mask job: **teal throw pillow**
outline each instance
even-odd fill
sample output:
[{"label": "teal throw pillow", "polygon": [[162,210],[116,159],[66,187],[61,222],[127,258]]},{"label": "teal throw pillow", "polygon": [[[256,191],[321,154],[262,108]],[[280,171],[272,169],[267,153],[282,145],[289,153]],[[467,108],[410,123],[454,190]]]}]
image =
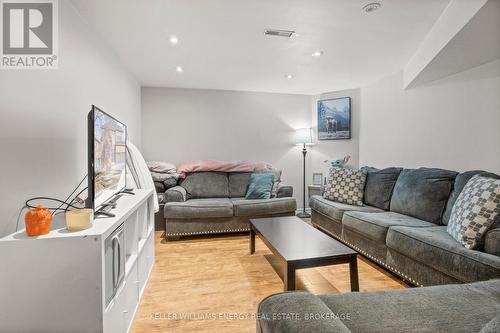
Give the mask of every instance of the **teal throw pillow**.
[{"label": "teal throw pillow", "polygon": [[250,178],[249,185],[244,199],[269,199],[271,196],[274,180],[274,175],[271,173],[253,173]]}]

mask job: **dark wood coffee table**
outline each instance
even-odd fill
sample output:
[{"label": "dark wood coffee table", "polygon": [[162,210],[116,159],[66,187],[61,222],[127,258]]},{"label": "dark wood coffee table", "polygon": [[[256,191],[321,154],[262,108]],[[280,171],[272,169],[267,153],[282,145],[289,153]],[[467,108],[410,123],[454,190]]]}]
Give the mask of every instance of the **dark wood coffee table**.
[{"label": "dark wood coffee table", "polygon": [[359,291],[359,287],[357,263],[357,252],[306,223],[296,216],[286,217],[266,218],[250,219],[250,254],[255,253],[255,235],[257,234],[260,238],[274,254],[283,260],[284,264],[284,291],[295,290],[295,271],[298,269],[348,263],[350,267],[350,275],[351,291]]}]

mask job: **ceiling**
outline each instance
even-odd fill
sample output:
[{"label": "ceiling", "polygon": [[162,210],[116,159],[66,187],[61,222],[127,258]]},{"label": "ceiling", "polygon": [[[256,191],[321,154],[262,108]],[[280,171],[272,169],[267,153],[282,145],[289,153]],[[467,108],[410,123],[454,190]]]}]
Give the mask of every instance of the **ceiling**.
[{"label": "ceiling", "polygon": [[[375,12],[365,13],[361,8],[371,0],[182,0],[72,0],[79,12],[115,50],[125,65],[136,77],[142,86],[173,87],[257,91],[304,94],[314,94],[363,86],[403,68],[450,0],[378,0],[383,6]],[[265,28],[295,30],[299,35],[288,39],[263,35]],[[178,36],[179,43],[173,46],[168,39],[172,35]],[[325,52],[321,57],[311,57],[312,52],[318,50]],[[183,66],[184,72],[178,73],[175,66]],[[293,75],[293,79],[286,79],[288,73]]]}]

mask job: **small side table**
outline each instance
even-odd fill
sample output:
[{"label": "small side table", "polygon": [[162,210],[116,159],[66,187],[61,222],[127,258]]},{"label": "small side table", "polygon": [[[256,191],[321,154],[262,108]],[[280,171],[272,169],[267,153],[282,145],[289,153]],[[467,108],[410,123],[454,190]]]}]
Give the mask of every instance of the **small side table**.
[{"label": "small side table", "polygon": [[316,195],[321,195],[321,185],[309,185],[308,188],[308,198],[311,198],[311,196]]}]

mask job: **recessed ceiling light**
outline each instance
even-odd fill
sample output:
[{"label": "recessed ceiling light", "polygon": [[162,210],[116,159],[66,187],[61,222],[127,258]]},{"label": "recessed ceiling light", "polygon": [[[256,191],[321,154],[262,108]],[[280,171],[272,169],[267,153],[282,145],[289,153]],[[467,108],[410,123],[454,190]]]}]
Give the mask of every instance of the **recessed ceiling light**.
[{"label": "recessed ceiling light", "polygon": [[291,79],[295,77],[291,74],[288,74],[284,76],[288,79]]},{"label": "recessed ceiling light", "polygon": [[179,66],[177,66],[176,69],[176,71],[180,73],[184,71],[183,67]]},{"label": "recessed ceiling light", "polygon": [[319,50],[318,50],[312,53],[313,58],[314,57],[321,57],[319,56],[323,55],[324,52]]},{"label": "recessed ceiling light", "polygon": [[171,44],[178,44],[178,40],[179,41],[177,36],[172,35],[169,39]]},{"label": "recessed ceiling light", "polygon": [[375,3],[370,3],[364,6],[363,9],[365,12],[369,13],[374,11],[380,8],[381,6],[381,4],[377,2],[373,2]]}]

